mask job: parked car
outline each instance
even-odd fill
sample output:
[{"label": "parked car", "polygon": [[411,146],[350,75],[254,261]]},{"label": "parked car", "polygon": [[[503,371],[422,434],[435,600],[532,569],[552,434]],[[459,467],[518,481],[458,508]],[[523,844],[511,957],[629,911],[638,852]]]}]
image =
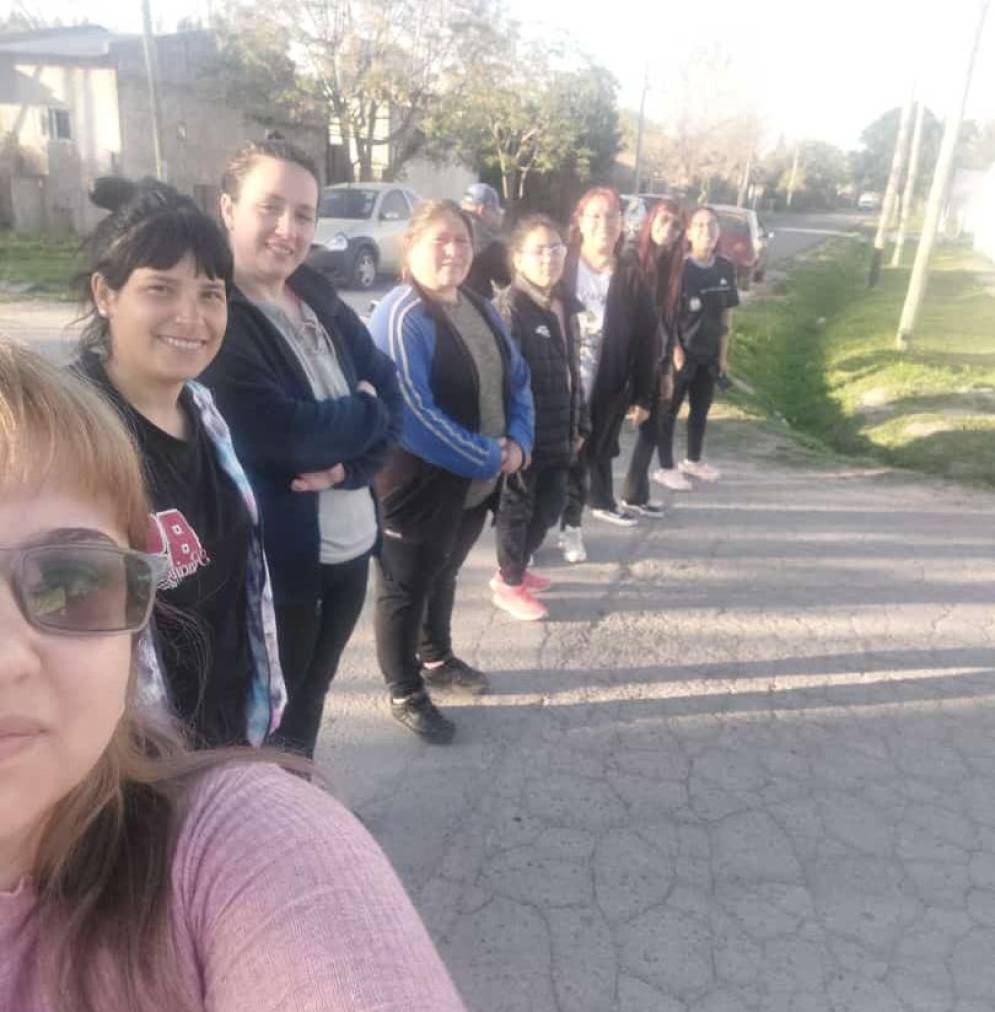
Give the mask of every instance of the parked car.
[{"label": "parked car", "polygon": [[872,212],[880,210],[882,203],[882,199],[879,193],[872,191],[865,191],[860,194],[857,201],[857,207],[859,210]]},{"label": "parked car", "polygon": [[340,184],[324,188],[320,196],[316,231],[308,261],[309,265],[333,279],[360,289],[367,289],[373,286],[379,273],[396,274],[400,267],[401,243],[412,209],[421,199],[416,193],[396,183],[370,183]]},{"label": "parked car", "polygon": [[764,227],[754,210],[727,205],[713,205],[719,219],[720,233],[718,252],[735,264],[737,272],[737,285],[747,291],[753,281],[762,281],[766,270],[768,246],[774,235]]}]

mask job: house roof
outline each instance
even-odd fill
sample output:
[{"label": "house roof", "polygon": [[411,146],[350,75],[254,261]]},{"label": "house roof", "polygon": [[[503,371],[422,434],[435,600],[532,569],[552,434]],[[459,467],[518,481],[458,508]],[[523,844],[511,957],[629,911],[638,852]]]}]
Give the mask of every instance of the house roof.
[{"label": "house roof", "polygon": [[111,43],[123,37],[97,25],[80,25],[0,34],[0,54],[20,56],[45,57],[51,59],[101,58],[107,56]]}]

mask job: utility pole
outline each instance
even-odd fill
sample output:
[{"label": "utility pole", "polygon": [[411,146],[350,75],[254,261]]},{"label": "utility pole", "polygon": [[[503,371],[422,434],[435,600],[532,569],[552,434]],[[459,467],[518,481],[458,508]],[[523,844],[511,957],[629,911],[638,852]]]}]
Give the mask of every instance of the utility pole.
[{"label": "utility pole", "polygon": [[926,108],[924,102],[919,100],[909,156],[909,163],[902,205],[900,222],[890,266],[896,268],[900,266],[917,183],[919,163]]},{"label": "utility pole", "polygon": [[901,351],[908,348],[915,329],[928,277],[929,262],[936,237],[937,227],[950,180],[961,125],[969,93],[974,67],[991,0],[981,0],[977,25],[964,77],[960,105],[952,111],[947,119],[928,198],[923,226],[896,337],[896,348]]},{"label": "utility pole", "polygon": [[796,143],[792,166],[790,174],[786,196],[786,206],[790,209],[792,202],[793,196],[797,180],[797,175],[799,166],[800,150],[800,143]]},{"label": "utility pole", "polygon": [[645,106],[646,97],[649,85],[649,66],[647,62],[644,71],[644,77],[640,103],[634,168],[635,172],[635,183],[634,192],[637,194],[641,192],[642,172],[642,153],[644,130]]},{"label": "utility pole", "polygon": [[753,154],[751,150],[743,171],[737,198],[737,207],[743,207],[747,199],[752,168],[752,162]]},{"label": "utility pole", "polygon": [[149,91],[155,172],[157,178],[165,182],[165,170],[163,156],[162,129],[158,81],[158,73],[155,42],[152,27],[150,0],[142,0],[143,34],[143,44],[147,79]]},{"label": "utility pole", "polygon": [[868,285],[872,288],[877,285],[890,222],[893,216],[904,164],[906,151],[908,144],[914,98],[914,88],[902,108],[890,171],[880,213],[873,249],[868,281]]}]

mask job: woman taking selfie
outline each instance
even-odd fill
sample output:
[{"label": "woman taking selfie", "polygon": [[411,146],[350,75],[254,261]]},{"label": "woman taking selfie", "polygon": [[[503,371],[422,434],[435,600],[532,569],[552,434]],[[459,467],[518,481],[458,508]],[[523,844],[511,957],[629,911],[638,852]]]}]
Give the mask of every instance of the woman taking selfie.
[{"label": "woman taking selfie", "polygon": [[319,190],[316,169],[305,154],[281,139],[247,145],[230,160],[223,178],[221,209],[234,257],[234,287],[230,295],[229,322],[222,352],[204,377],[232,429],[235,444],[261,503],[267,555],[272,569],[281,660],[290,698],[275,740],[300,754],[313,755],[321,724],[325,696],[364,603],[370,558],[379,538],[376,510],[369,484],[399,432],[401,406],[393,363],[376,349],[359,317],[341,300],[327,280],[303,263],[314,234]]},{"label": "woman taking selfie", "polygon": [[136,655],[164,562],[146,551],[149,509],[134,448],[115,411],[90,385],[21,348],[0,341],[0,761],[0,1009],[41,1012],[461,1012],[463,1007],[419,919],[381,851],[354,817],[326,793],[256,757],[255,749],[189,753],[137,703]]},{"label": "woman taking selfie", "polygon": [[614,190],[599,187],[589,190],[580,198],[572,219],[568,257],[564,277],[565,287],[586,307],[580,318],[579,362],[582,391],[589,410],[591,430],[568,482],[568,503],[563,515],[560,544],[567,562],[580,562],[587,558],[581,532],[582,509],[587,502],[595,518],[628,528],[638,523],[636,514],[619,506],[613,493],[612,460],[619,455],[619,434],[629,409],[638,425],[648,418],[653,401],[656,353],[656,321],[651,299],[634,258],[620,255],[622,220],[620,200]]},{"label": "woman taking selfie", "polygon": [[401,439],[376,481],[384,523],[382,551],[378,559],[375,624],[378,658],[388,686],[392,716],[429,742],[448,743],[454,735],[454,724],[435,707],[425,687],[479,693],[487,690],[486,676],[454,654],[451,629],[457,574],[481,531],[502,475],[514,475],[527,465],[533,439],[533,409],[528,370],[492,306],[463,286],[473,255],[470,223],[458,206],[449,201],[429,201],[416,207],[404,237],[403,282],[381,300],[369,323],[376,342],[397,364],[404,405]]},{"label": "woman taking selfie", "polygon": [[227,321],[226,286],[232,275],[232,258],[221,230],[193,202],[165,184],[149,179],[136,184],[120,178],[103,178],[94,186],[93,201],[109,211],[85,245],[90,263],[80,279],[81,294],[89,312],[76,368],[113,401],[138,443],[153,508],[150,525],[153,549],[169,563],[161,581],[163,608],[156,621],[155,648],[168,700],[198,746],[261,743],[278,721],[285,697],[278,658],[272,605],[255,499],[233,450],[227,428],[205,387],[193,382],[219,353]]}]

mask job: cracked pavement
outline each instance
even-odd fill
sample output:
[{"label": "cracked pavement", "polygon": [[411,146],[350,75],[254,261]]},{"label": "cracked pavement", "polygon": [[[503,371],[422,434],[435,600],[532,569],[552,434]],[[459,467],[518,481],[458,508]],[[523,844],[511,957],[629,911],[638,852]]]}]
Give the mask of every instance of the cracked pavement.
[{"label": "cracked pavement", "polygon": [[518,623],[491,607],[486,582],[494,568],[493,539],[485,534],[462,572],[455,621],[456,650],[491,674],[492,693],[473,700],[436,696],[458,722],[458,738],[450,748],[428,747],[390,721],[374,658],[369,606],[330,693],[318,762],[390,854],[472,1012],[986,1012],[995,996],[995,779],[993,493],[808,454],[728,410],[709,429],[713,458],[724,470],[724,481],[677,498],[670,517],[626,531],[585,519],[590,563],[569,568],[547,547],[536,563],[554,579],[548,623]]}]

